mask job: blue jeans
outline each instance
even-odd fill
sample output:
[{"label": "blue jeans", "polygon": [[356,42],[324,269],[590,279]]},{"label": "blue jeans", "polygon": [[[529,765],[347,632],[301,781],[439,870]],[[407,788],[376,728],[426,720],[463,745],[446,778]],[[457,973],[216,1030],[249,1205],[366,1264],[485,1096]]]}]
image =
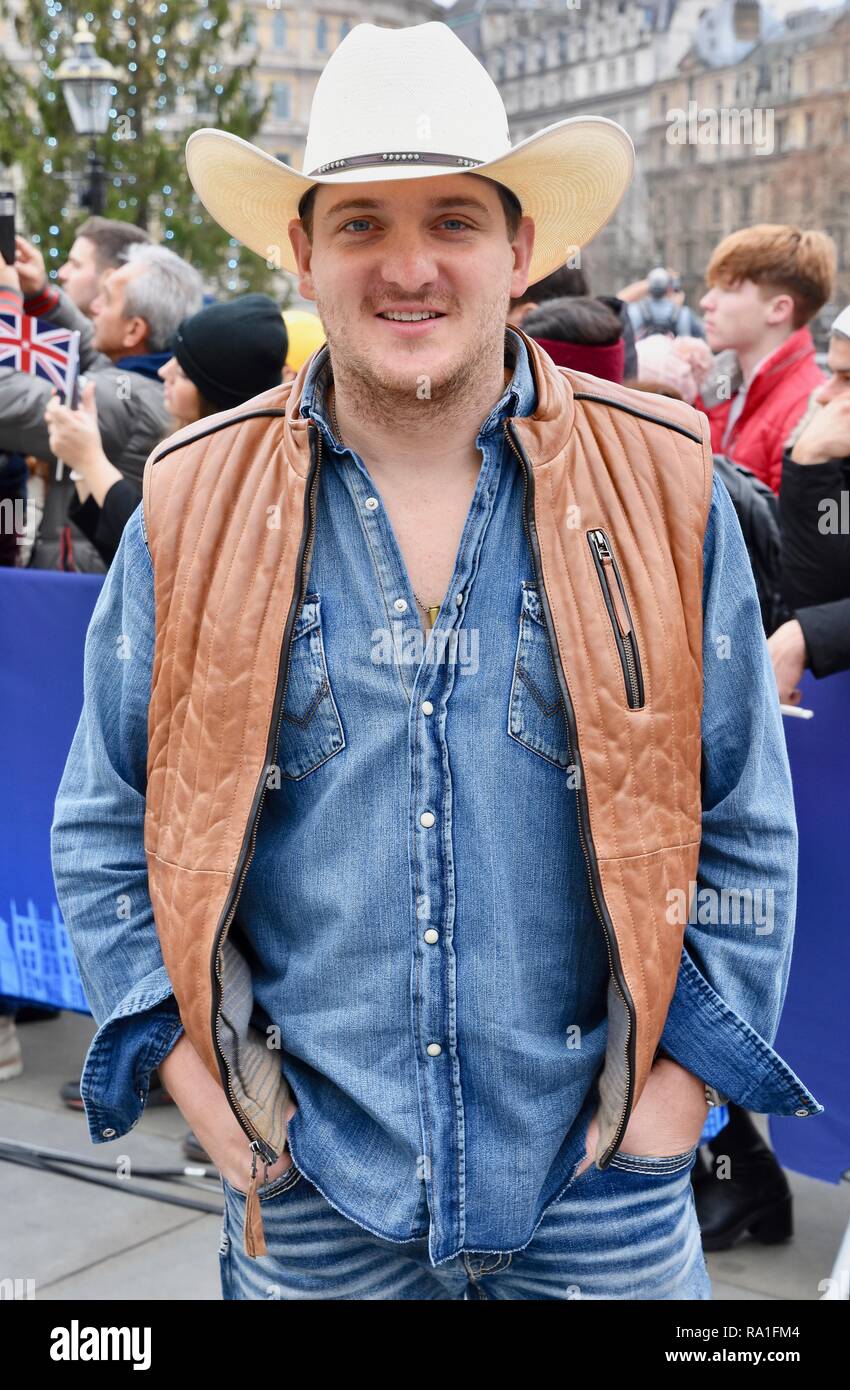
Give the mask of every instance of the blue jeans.
[{"label": "blue jeans", "polygon": [[571,1181],[544,1214],[525,1247],[508,1253],[465,1252],[433,1267],[428,1259],[426,1237],[398,1244],[372,1234],[337,1211],[294,1164],[260,1191],[268,1255],[253,1260],[243,1252],[242,1236],[245,1195],[222,1177],[225,1204],[220,1247],[221,1296],[226,1300],[251,1299],[324,1300],[435,1299],[581,1299],[711,1300],[711,1286],[705,1263],[690,1179],[697,1147],[671,1157],[649,1157],[618,1153],[606,1171],[592,1165]]}]

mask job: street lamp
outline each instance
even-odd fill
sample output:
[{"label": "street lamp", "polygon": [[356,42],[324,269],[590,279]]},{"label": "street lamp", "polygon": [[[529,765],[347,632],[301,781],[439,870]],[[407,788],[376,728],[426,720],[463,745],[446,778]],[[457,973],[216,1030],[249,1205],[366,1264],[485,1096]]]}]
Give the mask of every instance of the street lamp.
[{"label": "street lamp", "polygon": [[97,137],[106,132],[112,100],[110,88],[122,80],[123,75],[106,60],[99,57],[95,51],[95,39],[84,19],[79,19],[73,41],[75,52],[73,56],[65,59],[55,73],[55,79],[60,83],[75,131],[78,135],[91,137],[91,148],[89,154],[90,178],[88,191],[82,199],[94,215],[104,211],[104,166],[97,149]]}]

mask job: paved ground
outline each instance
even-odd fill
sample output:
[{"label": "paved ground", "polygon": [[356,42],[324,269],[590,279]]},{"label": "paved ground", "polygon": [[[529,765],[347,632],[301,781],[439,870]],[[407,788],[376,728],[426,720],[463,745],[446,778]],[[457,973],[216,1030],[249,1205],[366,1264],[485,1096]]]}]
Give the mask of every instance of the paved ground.
[{"label": "paved ground", "polygon": [[[216,1300],[220,1298],[218,1255],[220,1215],[199,1212],[0,1161],[0,1205],[2,1232],[0,1277],[34,1279],[36,1299],[98,1299]],[[134,1131],[111,1144],[90,1145],[84,1117],[64,1108],[58,1097],[59,1084],[78,1075],[95,1025],[89,1017],[62,1013],[56,1020],[20,1027],[25,1067],[22,1077],[0,1084],[0,1138],[71,1151],[89,1159],[110,1160],[127,1153],[134,1164],[181,1165],[180,1141],[187,1128],[175,1106],[149,1108]],[[796,1235],[786,1247],[762,1247],[748,1239],[729,1251],[707,1256],[716,1300],[818,1300],[818,1282],[830,1275],[838,1243],[850,1217],[850,1190],[792,1174]],[[221,1211],[220,1187],[213,1181],[202,1196]],[[180,1189],[180,1195],[195,1195],[197,1188]]]}]

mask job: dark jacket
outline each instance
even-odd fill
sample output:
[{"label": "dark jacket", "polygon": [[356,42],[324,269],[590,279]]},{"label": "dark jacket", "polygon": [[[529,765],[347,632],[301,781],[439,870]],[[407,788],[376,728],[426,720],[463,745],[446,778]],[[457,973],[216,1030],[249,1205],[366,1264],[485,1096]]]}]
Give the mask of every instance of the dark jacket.
[{"label": "dark jacket", "polygon": [[713,457],[715,469],[723,480],[735,508],[747,548],[759,598],[763,626],[767,637],[790,616],[781,596],[780,570],[781,566],[781,537],[778,500],[772,490],[749,470],[731,461],[727,456],[715,453]]},{"label": "dark jacket", "polygon": [[807,466],[792,462],[790,447],[784,451],[779,499],[782,540],[781,587],[784,600],[802,628],[808,653],[808,666],[817,678],[850,669],[850,457]]}]

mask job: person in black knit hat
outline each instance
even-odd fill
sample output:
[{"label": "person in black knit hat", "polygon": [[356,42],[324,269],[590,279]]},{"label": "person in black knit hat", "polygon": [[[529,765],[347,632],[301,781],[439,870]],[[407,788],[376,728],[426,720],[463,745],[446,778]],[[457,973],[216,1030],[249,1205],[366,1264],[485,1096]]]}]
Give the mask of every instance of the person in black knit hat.
[{"label": "person in black knit hat", "polygon": [[[281,383],[288,345],[286,328],[279,307],[270,296],[252,292],[230,302],[211,304],[181,322],[169,346],[173,355],[157,370],[165,385],[165,403],[176,430],[199,419],[239,405]],[[104,455],[99,434],[92,382],[83,388],[80,407],[76,412],[53,398],[45,411],[52,451],[79,474],[76,498],[68,515],[90,539],[108,565],[113,559],[126,523],[143,497],[139,486],[124,478]]]}]

